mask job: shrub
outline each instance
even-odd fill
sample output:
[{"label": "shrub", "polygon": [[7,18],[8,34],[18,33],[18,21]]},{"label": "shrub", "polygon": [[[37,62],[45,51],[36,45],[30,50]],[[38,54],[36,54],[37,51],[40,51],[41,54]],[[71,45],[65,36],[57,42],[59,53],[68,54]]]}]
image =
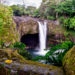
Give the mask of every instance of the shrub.
[{"label": "shrub", "polygon": [[52,63],[52,64],[61,66],[62,64],[62,60],[65,54],[73,45],[74,44],[70,41],[66,41],[62,42],[62,43],[55,46],[51,48],[49,52],[45,55],[47,63]]},{"label": "shrub", "polygon": [[40,14],[38,9],[34,11],[33,16],[34,17],[40,17]]},{"label": "shrub", "polygon": [[28,51],[26,50],[25,49],[26,46],[24,46],[26,45],[20,42],[17,42],[13,44],[12,47],[13,48],[17,49],[19,54],[26,58],[27,59],[31,59],[32,57]]},{"label": "shrub", "polygon": [[55,17],[53,16],[47,16],[47,19],[51,20],[55,20]]},{"label": "shrub", "polygon": [[13,11],[13,14],[16,16],[21,16],[26,14],[26,11],[24,6],[22,5],[12,5],[11,7]]},{"label": "shrub", "polygon": [[74,44],[70,41],[66,41],[62,42],[62,43],[55,46],[52,46],[49,52],[44,56],[38,56],[33,59],[33,61],[37,61],[41,62],[41,60],[44,60],[44,63],[49,64],[58,65],[56,66],[61,66],[62,65],[62,61],[65,54],[73,45]]},{"label": "shrub", "polygon": [[71,29],[75,30],[75,17],[71,18],[64,18],[63,23],[64,27],[68,28],[66,29]]},{"label": "shrub", "polygon": [[31,60],[35,61],[39,60],[37,61],[44,60],[45,60],[45,57],[43,56],[37,56],[35,57]]},{"label": "shrub", "polygon": [[75,30],[75,17],[71,18],[70,19],[70,24],[69,28],[71,28]]}]

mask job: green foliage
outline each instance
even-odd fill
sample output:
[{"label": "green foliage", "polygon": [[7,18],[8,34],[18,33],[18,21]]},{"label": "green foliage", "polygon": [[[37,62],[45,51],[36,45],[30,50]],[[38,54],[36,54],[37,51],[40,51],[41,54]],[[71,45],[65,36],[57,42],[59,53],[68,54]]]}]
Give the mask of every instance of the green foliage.
[{"label": "green foliage", "polygon": [[[43,1],[43,4],[42,2],[40,9],[39,7],[40,12],[39,10],[40,14],[40,16],[48,19],[51,19],[49,17],[51,16],[57,19],[58,18],[61,16],[66,16],[73,17],[75,14],[75,1],[73,0],[63,0],[65,1],[59,0],[61,1],[53,0],[45,0],[47,1]],[[44,11],[44,12],[43,13],[43,11]],[[49,18],[47,18],[47,17],[48,17]]]},{"label": "green foliage", "polygon": [[62,15],[65,16],[70,16],[70,17],[74,16],[75,12],[75,1],[73,0],[65,0],[63,1],[59,0],[61,1],[53,0],[45,0],[47,1],[43,1],[40,7],[41,8],[36,9],[35,7],[30,6],[27,8],[26,9],[24,5],[15,5],[11,6],[11,7],[13,11],[14,15],[18,16],[27,15],[34,17],[38,17],[52,20],[58,19],[56,18]]},{"label": "green foliage", "polygon": [[[10,7],[5,7],[7,6],[0,5],[0,36],[4,35],[2,34],[8,34],[4,32],[7,32],[5,31],[9,29],[11,24],[12,24],[12,17],[11,19],[12,15],[12,11]],[[5,14],[5,12],[6,12],[6,13]],[[8,18],[8,19],[7,20],[7,18]]]},{"label": "green foliage", "polygon": [[68,16],[67,15],[71,17],[74,16],[75,12],[75,4],[74,6],[75,2],[74,4],[73,0],[65,0],[63,1],[57,5],[57,6],[55,10],[57,12],[60,14],[64,15]]},{"label": "green foliage", "polygon": [[70,23],[69,28],[71,28],[75,30],[75,17],[71,18],[70,19],[69,25]]},{"label": "green foliage", "polygon": [[19,54],[26,58],[27,59],[31,59],[32,57],[28,51],[26,50],[25,49],[26,46],[24,46],[26,45],[20,42],[17,42],[13,44],[12,47],[13,48],[17,49]]},{"label": "green foliage", "polygon": [[21,50],[24,50],[26,46],[24,46],[26,45],[20,42],[17,42],[13,44],[14,48],[17,48]]},{"label": "green foliage", "polygon": [[71,17],[73,18],[64,18],[63,23],[64,27],[68,28],[66,29],[71,29],[75,30],[75,17]]},{"label": "green foliage", "polygon": [[69,18],[68,18],[64,20],[64,26],[67,27],[69,26]]},{"label": "green foliage", "polygon": [[11,7],[15,16],[19,16],[27,14],[26,13],[25,7],[21,5],[12,5]]},{"label": "green foliage", "polygon": [[62,42],[62,43],[55,46],[51,48],[49,52],[45,55],[47,62],[48,63],[52,63],[52,64],[61,66],[62,64],[62,60],[65,54],[73,45],[74,44],[70,41],[64,41],[66,42]]},{"label": "green foliage", "polygon": [[39,60],[37,61],[44,60],[45,60],[45,57],[41,56],[37,56],[31,59],[34,61],[36,61]]},{"label": "green foliage", "polygon": [[61,66],[62,65],[62,61],[64,56],[69,49],[74,45],[71,41],[66,41],[62,42],[62,43],[55,46],[52,46],[49,52],[44,56],[38,56],[34,58],[33,57],[33,61],[37,61],[41,62],[41,60],[44,60],[44,63],[48,64],[46,63],[51,64]]},{"label": "green foliage", "polygon": [[15,5],[11,6],[11,7],[13,11],[14,15],[19,16],[24,15],[28,15],[34,17],[38,17],[47,19],[54,20],[58,18],[58,17],[62,15],[65,16],[70,16],[70,17],[74,16],[75,12],[75,4],[74,6],[75,2],[74,4],[75,1],[73,0],[65,0],[63,1],[59,0],[61,1],[53,0],[46,0],[48,1],[43,1],[40,7],[41,8],[36,9],[35,7],[30,6],[27,8],[26,9],[24,5]]},{"label": "green foliage", "polygon": [[36,9],[33,14],[33,17],[40,17],[39,9]]},{"label": "green foliage", "polygon": [[15,16],[22,16],[23,15],[34,16],[35,13],[33,13],[37,10],[35,9],[37,8],[30,6],[26,8],[25,7],[24,5],[12,5],[11,7]]},{"label": "green foliage", "polygon": [[38,9],[36,9],[36,8],[32,6],[28,6],[26,9],[26,13],[27,11],[29,16],[34,16],[35,14],[36,11],[37,13]]},{"label": "green foliage", "polygon": [[64,15],[63,17],[62,15],[60,18],[59,16],[59,20],[62,25],[63,23],[63,22],[65,19]]},{"label": "green foliage", "polygon": [[55,4],[50,2],[46,3],[42,3],[41,8],[40,6],[39,11],[40,17],[42,17],[50,20],[54,20],[56,16],[55,8]]},{"label": "green foliage", "polygon": [[[6,6],[0,4],[0,41],[4,42],[2,43],[8,42],[13,43],[11,42],[15,42],[16,38],[16,34],[14,34],[16,26],[15,27],[15,23],[14,23],[12,18],[13,14],[12,9],[10,7]],[[15,37],[15,41],[14,39]]]},{"label": "green foliage", "polygon": [[54,20],[55,19],[54,16],[47,16],[47,19],[50,20]]}]

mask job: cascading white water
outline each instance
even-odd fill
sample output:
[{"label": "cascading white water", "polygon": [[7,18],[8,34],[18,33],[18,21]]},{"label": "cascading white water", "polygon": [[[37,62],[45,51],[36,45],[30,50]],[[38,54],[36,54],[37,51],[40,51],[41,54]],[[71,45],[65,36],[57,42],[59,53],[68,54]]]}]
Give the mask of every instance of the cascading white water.
[{"label": "cascading white water", "polygon": [[49,51],[45,50],[46,48],[46,44],[47,32],[47,22],[45,20],[44,23],[38,21],[39,29],[39,44],[40,48],[39,46],[39,51],[34,54],[45,56],[44,55]]},{"label": "cascading white water", "polygon": [[46,50],[46,39],[47,29],[46,25],[47,26],[45,21],[44,24],[42,22],[38,22],[39,26],[39,40],[40,44],[39,42],[40,47],[40,51],[43,52],[44,50],[45,48]]}]

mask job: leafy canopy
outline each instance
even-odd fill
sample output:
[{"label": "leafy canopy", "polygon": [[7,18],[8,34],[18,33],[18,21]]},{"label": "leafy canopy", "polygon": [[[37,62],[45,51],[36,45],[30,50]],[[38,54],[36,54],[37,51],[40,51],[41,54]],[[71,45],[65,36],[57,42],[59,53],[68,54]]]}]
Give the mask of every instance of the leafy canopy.
[{"label": "leafy canopy", "polygon": [[[16,40],[16,34],[14,34],[15,30],[15,26],[16,27],[14,22],[13,21],[12,16],[13,18],[13,13],[11,8],[7,6],[1,5],[0,3],[0,44],[4,45],[2,44],[5,42],[14,42]],[[14,39],[15,37],[15,40]],[[0,46],[1,46],[2,45],[0,45]]]}]

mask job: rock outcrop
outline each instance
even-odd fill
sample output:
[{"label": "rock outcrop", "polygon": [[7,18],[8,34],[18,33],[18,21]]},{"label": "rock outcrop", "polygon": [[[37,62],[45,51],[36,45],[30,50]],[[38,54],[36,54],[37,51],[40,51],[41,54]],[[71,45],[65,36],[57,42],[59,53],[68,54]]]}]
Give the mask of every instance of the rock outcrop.
[{"label": "rock outcrop", "polygon": [[75,75],[75,46],[67,52],[63,60],[63,65],[66,75]]},{"label": "rock outcrop", "polygon": [[[43,19],[29,17],[27,16],[28,17],[23,16],[23,17],[14,16],[13,18],[16,24],[17,31],[19,32],[20,38],[19,36],[20,40],[23,36],[27,36],[27,34],[33,34],[31,35],[36,34],[40,33],[39,32],[38,27],[38,21],[42,21],[40,22],[46,21],[47,23],[48,32],[47,30],[48,39],[47,42],[48,40],[48,45],[51,43],[56,44],[60,42],[60,39],[65,40],[65,38],[63,34],[64,34],[64,31],[59,24],[58,21],[42,20]],[[34,40],[30,40],[33,42],[34,44]],[[49,36],[52,35],[54,36]],[[39,40],[38,38],[37,40]],[[35,42],[36,42],[36,41],[35,40]]]},{"label": "rock outcrop", "polygon": [[[20,55],[18,54],[16,50],[15,51],[11,49],[3,49],[5,50],[0,49],[0,75],[17,75],[15,74],[20,75],[64,75],[63,72],[64,71],[60,68],[55,66],[42,64],[37,62],[30,61],[25,59]],[[5,60],[9,60],[8,59],[12,60],[12,63],[8,64],[10,63],[5,63]]]},{"label": "rock outcrop", "polygon": [[17,31],[18,30],[21,36],[28,34],[34,34],[38,33],[38,24],[36,20],[36,19],[29,17],[14,17],[14,21],[16,22]]},{"label": "rock outcrop", "polygon": [[26,17],[20,17],[14,16],[13,18],[16,23],[17,29],[21,34],[21,35],[30,34],[34,34],[39,33],[38,28],[38,21],[42,21],[40,22],[46,21],[47,23],[48,32],[47,30],[48,34],[51,33],[55,33],[55,32],[59,33],[57,32],[62,33],[61,29],[62,28],[58,26],[60,25],[56,22],[59,22],[57,21],[43,20],[38,18]]}]

